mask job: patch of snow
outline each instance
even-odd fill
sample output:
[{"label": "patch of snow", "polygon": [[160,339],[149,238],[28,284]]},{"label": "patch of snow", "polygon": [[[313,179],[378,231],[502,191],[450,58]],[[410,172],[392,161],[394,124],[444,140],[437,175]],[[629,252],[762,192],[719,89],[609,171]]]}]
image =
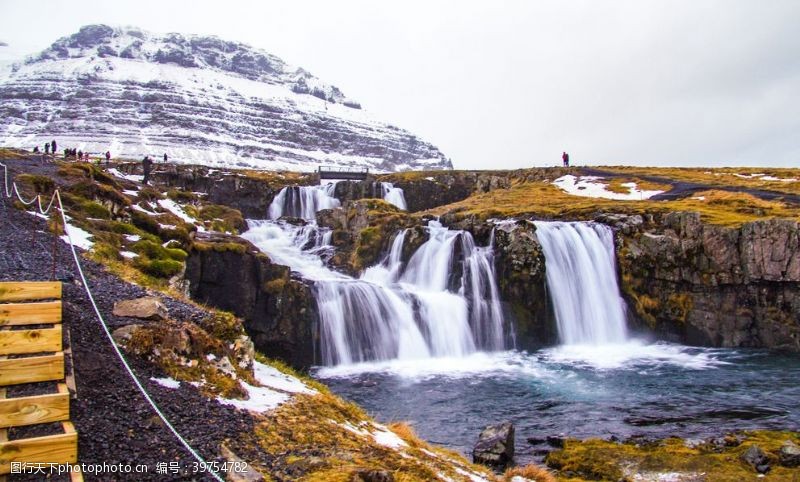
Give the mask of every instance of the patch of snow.
[{"label": "patch of snow", "polygon": [[467,477],[473,482],[489,482],[487,479],[475,473],[467,471],[458,467],[454,467],[454,470],[458,473]]},{"label": "patch of snow", "polygon": [[375,430],[372,434],[375,441],[379,444],[392,449],[398,449],[409,445],[405,442],[399,436],[392,432],[382,425],[374,424]]},{"label": "patch of snow", "polygon": [[130,242],[136,242],[142,239],[140,235],[125,235],[124,237]]},{"label": "patch of snow", "polygon": [[431,181],[435,181],[435,178],[433,177],[426,177],[425,180]]},{"label": "patch of snow", "polygon": [[177,226],[174,225],[164,224],[159,223],[159,227],[162,229],[167,230],[173,230],[177,229]]},{"label": "patch of snow", "polygon": [[138,191],[132,190],[122,190],[123,194],[130,196],[138,196]]},{"label": "patch of snow", "polygon": [[705,196],[696,196],[698,197],[693,197],[690,199],[703,201],[705,200]]},{"label": "patch of snow", "polygon": [[159,378],[152,377],[149,379],[164,387],[172,389],[178,389],[180,386],[180,382],[169,377]]},{"label": "patch of snow", "polygon": [[139,256],[138,254],[130,251],[120,251],[120,253],[119,253],[122,257],[127,259],[131,259],[135,258]]},{"label": "patch of snow", "polygon": [[276,408],[290,399],[290,395],[263,387],[257,387],[244,382],[240,382],[249,396],[248,400],[227,399],[222,397],[216,397],[221,404],[233,406],[240,409],[258,412],[263,412]]},{"label": "patch of snow", "polygon": [[565,175],[553,181],[553,184],[569,194],[583,197],[600,198],[616,200],[645,200],[663,192],[659,190],[644,191],[637,189],[635,182],[631,182],[620,184],[629,189],[629,193],[620,193],[608,191],[606,183],[600,182],[600,178],[596,176],[587,176],[577,177],[573,175]]},{"label": "patch of snow", "polygon": [[68,221],[65,227],[67,233],[59,237],[68,244],[71,242],[76,247],[86,250],[90,250],[94,243],[91,239],[92,235],[88,232],[78,227],[71,225]]},{"label": "patch of snow", "polygon": [[255,361],[253,364],[255,379],[261,384],[274,389],[292,393],[315,394],[318,392],[310,388],[297,378],[283,373],[271,366]]},{"label": "patch of snow", "polygon": [[132,204],[131,207],[133,209],[141,212],[146,214],[150,216],[158,216],[161,214],[151,211],[150,211],[142,207],[138,204]]},{"label": "patch of snow", "polygon": [[184,221],[191,224],[198,224],[198,221],[190,216],[176,203],[170,199],[159,199],[158,203],[161,207],[169,211],[174,214],[179,218]]},{"label": "patch of snow", "polygon": [[143,182],[143,175],[135,175],[125,174],[115,168],[111,168],[106,171],[116,177],[124,179],[135,182]]}]

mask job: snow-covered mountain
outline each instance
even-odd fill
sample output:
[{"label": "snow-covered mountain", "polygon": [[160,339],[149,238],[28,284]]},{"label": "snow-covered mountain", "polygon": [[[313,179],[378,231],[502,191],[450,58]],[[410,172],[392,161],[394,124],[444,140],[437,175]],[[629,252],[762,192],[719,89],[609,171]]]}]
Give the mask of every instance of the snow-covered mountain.
[{"label": "snow-covered mountain", "polygon": [[364,167],[379,171],[452,168],[451,164],[436,147],[399,128],[371,117],[356,101],[302,69],[290,66],[275,56],[249,46],[212,37],[186,36],[178,34],[159,36],[134,28],[113,28],[103,25],[91,25],[55,42],[51,47],[19,64],[4,67],[0,75],[0,145],[31,148],[55,138],[61,148],[74,147],[97,154],[111,149],[113,156],[139,158],[146,154],[161,157],[165,151],[173,161],[213,165],[313,171],[319,164]]}]

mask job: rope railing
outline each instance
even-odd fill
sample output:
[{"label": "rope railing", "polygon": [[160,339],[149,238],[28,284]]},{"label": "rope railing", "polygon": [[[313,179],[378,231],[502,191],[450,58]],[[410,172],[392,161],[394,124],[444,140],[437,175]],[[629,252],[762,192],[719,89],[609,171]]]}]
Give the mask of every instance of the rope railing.
[{"label": "rope railing", "polygon": [[39,193],[29,201],[25,201],[15,181],[9,185],[9,170],[5,163],[0,162],[0,166],[4,171],[4,177],[5,197],[10,199],[15,195],[25,206],[29,206],[38,201],[38,210],[40,214],[46,215],[54,205],[59,213],[64,226],[64,230],[77,270],[85,291],[97,318],[110,344],[126,371],[133,381],[135,385],[156,414],[183,446],[200,464],[210,475],[220,482],[225,480],[202,457],[177,430],[167,418],[143,386],[114,340],[111,332],[96,303],[83,270],[69,231],[67,227],[67,217],[61,199],[59,189],[55,189],[46,209],[42,208],[42,197]]}]

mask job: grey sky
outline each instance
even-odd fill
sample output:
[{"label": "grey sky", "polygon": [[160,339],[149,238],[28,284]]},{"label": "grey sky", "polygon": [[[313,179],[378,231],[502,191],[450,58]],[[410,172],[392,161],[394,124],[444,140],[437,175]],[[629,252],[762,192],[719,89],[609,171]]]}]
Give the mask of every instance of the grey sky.
[{"label": "grey sky", "polygon": [[3,0],[0,9],[4,24],[0,39],[10,45],[0,48],[0,60],[35,52],[86,24],[135,25],[151,31],[211,34],[260,47],[334,84],[378,116],[425,138],[441,148],[459,168],[504,168],[555,164],[565,149],[577,163],[797,166],[800,161],[800,4],[798,0],[576,1],[334,1],[248,2],[236,0],[183,2],[139,0],[135,2]]}]

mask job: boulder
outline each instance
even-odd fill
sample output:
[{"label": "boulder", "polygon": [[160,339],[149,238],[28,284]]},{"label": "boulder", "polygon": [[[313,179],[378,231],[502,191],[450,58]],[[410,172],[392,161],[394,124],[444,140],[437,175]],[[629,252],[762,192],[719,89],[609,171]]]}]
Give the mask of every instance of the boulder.
[{"label": "boulder", "polygon": [[141,328],[141,325],[135,324],[129,324],[116,329],[113,331],[112,336],[115,341],[118,345],[125,345],[132,337],[137,330]]},{"label": "boulder", "polygon": [[791,441],[787,440],[780,449],[779,455],[780,465],[787,467],[800,467],[800,447]]},{"label": "boulder", "polygon": [[765,474],[770,471],[769,458],[765,452],[761,448],[756,445],[751,445],[740,457],[741,460],[750,466],[760,474]]},{"label": "boulder", "polygon": [[473,450],[473,462],[496,468],[502,469],[506,467],[513,461],[514,453],[514,425],[510,422],[504,422],[499,424],[487,426],[481,433],[477,442]]},{"label": "boulder", "polygon": [[164,320],[168,318],[168,310],[161,302],[159,298],[150,296],[135,299],[118,301],[114,304],[113,311],[114,316],[135,318],[149,320]]},{"label": "boulder", "polygon": [[394,482],[395,479],[392,473],[386,470],[358,470],[350,477],[350,482]]}]

